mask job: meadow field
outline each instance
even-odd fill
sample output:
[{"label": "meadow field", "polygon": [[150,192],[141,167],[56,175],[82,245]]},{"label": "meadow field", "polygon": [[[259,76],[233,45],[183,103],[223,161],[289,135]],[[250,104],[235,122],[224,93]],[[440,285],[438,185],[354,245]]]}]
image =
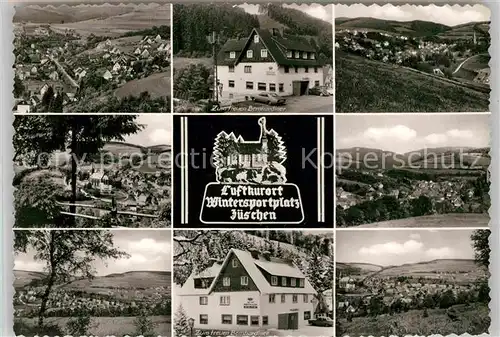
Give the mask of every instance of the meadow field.
[{"label": "meadow field", "polygon": [[488,227],[490,219],[488,214],[478,213],[450,213],[446,214],[437,214],[394,220],[378,222],[356,226],[356,228],[426,228],[437,227],[441,228],[448,227]]},{"label": "meadow field", "polygon": [[338,112],[436,112],[452,111],[457,112],[488,111],[489,105],[489,94],[428,75],[422,74],[403,67],[385,63],[373,61],[357,56],[339,52],[336,56],[336,107]]}]

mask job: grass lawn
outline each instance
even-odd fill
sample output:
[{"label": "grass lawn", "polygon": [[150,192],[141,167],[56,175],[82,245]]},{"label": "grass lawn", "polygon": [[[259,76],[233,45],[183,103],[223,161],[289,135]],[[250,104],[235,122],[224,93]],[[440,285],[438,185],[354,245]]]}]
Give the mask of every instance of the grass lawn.
[{"label": "grass lawn", "polygon": [[438,309],[428,310],[428,317],[423,316],[423,310],[414,310],[404,313],[392,315],[382,315],[375,317],[355,317],[351,323],[342,318],[338,320],[340,324],[343,334],[352,337],[364,335],[383,336],[395,335],[399,336],[412,335],[426,336],[439,334],[445,336],[452,334],[460,335],[467,333],[474,335],[479,335],[488,332],[490,322],[488,306],[480,304],[473,304],[469,306],[459,305],[452,307],[458,316],[454,319],[450,318],[446,309]]},{"label": "grass lawn", "polygon": [[[100,336],[123,336],[125,335],[136,336],[136,328],[134,324],[135,317],[93,317],[91,323],[91,327],[89,330],[89,335]],[[151,318],[155,327],[155,336],[171,336],[171,318],[168,316],[152,316]],[[52,318],[45,318],[46,324],[58,326],[64,333],[66,325],[70,318],[66,317],[50,317]],[[16,326],[22,326],[23,330],[28,329],[34,332],[36,323],[36,319],[26,318],[16,318]],[[17,336],[21,331],[15,331]],[[25,333],[24,335],[28,337]]]},{"label": "grass lawn", "polygon": [[451,213],[449,214],[438,214],[395,220],[386,221],[356,226],[356,228],[407,228],[409,227],[422,228],[441,227],[439,228],[450,227],[488,227],[489,221],[490,219],[488,214],[478,213]]},{"label": "grass lawn", "polygon": [[488,94],[440,80],[434,77],[416,73],[412,71],[395,65],[372,61],[360,57],[339,52],[336,58],[336,107],[338,112],[477,112],[488,111],[489,103],[489,98]]}]

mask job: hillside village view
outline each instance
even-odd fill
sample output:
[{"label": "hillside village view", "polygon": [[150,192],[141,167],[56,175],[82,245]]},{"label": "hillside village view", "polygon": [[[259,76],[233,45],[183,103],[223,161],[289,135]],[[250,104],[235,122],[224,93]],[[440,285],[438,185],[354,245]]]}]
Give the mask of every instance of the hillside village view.
[{"label": "hillside village view", "polygon": [[[15,123],[17,132],[14,136],[18,151],[14,160],[15,175],[14,180],[16,216],[15,227],[114,227],[170,227],[171,217],[171,144],[158,142],[170,142],[169,119],[165,120],[160,114],[156,117],[139,116],[76,116],[72,117],[48,116],[16,116]],[[74,139],[72,130],[78,130],[82,133],[93,133],[97,124],[103,127],[109,122],[107,133],[97,132],[90,142],[83,137]],[[60,151],[61,147],[68,150],[68,140],[81,145],[78,151]],[[65,137],[51,144],[45,144],[67,127]],[[45,132],[39,139],[35,139],[40,131]],[[35,143],[25,144],[26,138]],[[44,130],[40,127],[44,122]],[[139,141],[134,143],[125,141]],[[79,159],[75,163],[74,157]]]},{"label": "hillside village view", "polygon": [[[62,335],[117,335],[169,336],[170,332],[171,299],[170,274],[167,270],[170,266],[169,233],[110,231],[90,231],[77,233],[76,231],[58,231],[48,232],[16,231],[17,242],[14,276],[14,330],[16,334],[30,336],[44,334],[53,336]],[[65,251],[68,247],[82,239],[89,243],[80,250],[93,259],[90,265],[96,269],[99,275],[93,275],[91,279],[77,273],[83,270],[84,261]],[[53,247],[57,262],[53,262],[48,258],[49,247]],[[117,264],[109,268],[103,267],[99,258]],[[137,259],[151,258],[147,263],[138,264]],[[39,259],[32,258],[36,252],[42,254],[43,258]],[[164,245],[163,250],[154,251],[155,246]],[[39,247],[42,243],[48,243],[46,250]],[[27,239],[27,245],[20,245],[23,239]],[[68,254],[64,259],[60,254]],[[20,269],[25,267],[34,269]]]},{"label": "hillside village view", "polygon": [[[338,138],[336,177],[336,221],[338,227],[487,227],[489,222],[488,210],[491,204],[489,193],[490,187],[488,168],[491,160],[489,147],[481,147],[489,142],[488,134],[482,132],[488,127],[487,116],[441,117],[429,117],[425,120],[409,117],[383,116],[366,117],[364,122],[369,126],[366,130],[358,116],[343,116],[337,120],[339,127],[349,131],[340,131]],[[428,123],[435,123],[431,130]],[[421,149],[415,150],[420,145]]]},{"label": "hillside village view", "polygon": [[[335,29],[337,100],[337,110],[341,112],[364,111],[368,112],[381,111],[403,112],[434,111],[462,112],[479,111],[488,111],[490,74],[488,49],[490,46],[489,21],[472,22],[450,26],[445,24],[417,19],[412,21],[399,21],[369,17],[341,17],[342,12],[336,12]],[[383,96],[389,94],[384,102],[377,101],[376,96]],[[362,84],[355,92],[350,91],[355,83]],[[395,87],[399,88],[398,94],[389,92]]]},{"label": "hillside village view", "polygon": [[[488,329],[490,322],[488,305],[489,301],[488,270],[489,249],[488,244],[489,230],[456,230],[437,233],[420,231],[384,231],[383,237],[380,233],[344,231],[337,235],[338,240],[356,241],[355,247],[344,243],[337,246],[337,250],[342,257],[337,263],[336,276],[337,335],[402,335],[459,334],[468,333],[475,335],[485,333]],[[361,246],[361,237],[371,236],[372,245]],[[374,261],[373,263],[355,260],[346,260],[354,257]],[[442,245],[448,244],[448,246],[436,248],[436,240]],[[379,265],[375,261],[389,262],[388,265]],[[438,237],[431,245],[430,235]],[[453,239],[443,239],[445,235]],[[367,254],[372,254],[372,258],[367,258]],[[390,263],[391,258],[398,262]],[[399,256],[395,257],[396,249]],[[349,254],[349,249],[355,250]]]},{"label": "hillside village view", "polygon": [[35,112],[170,112],[170,65],[171,61],[170,16],[171,8],[169,4],[146,3],[136,4],[132,3],[110,4],[59,4],[22,5],[16,6],[16,13],[14,17],[14,44],[15,64],[13,65],[15,74],[13,91],[15,99],[14,112],[22,113]]},{"label": "hillside village view", "polygon": [[[277,112],[333,112],[333,50],[332,5],[324,6],[317,4],[309,5],[245,4],[241,5],[221,4],[175,4],[173,8],[174,111],[179,112],[219,112],[223,111],[242,112],[260,111]],[[198,28],[195,32],[192,28],[193,24]]]}]

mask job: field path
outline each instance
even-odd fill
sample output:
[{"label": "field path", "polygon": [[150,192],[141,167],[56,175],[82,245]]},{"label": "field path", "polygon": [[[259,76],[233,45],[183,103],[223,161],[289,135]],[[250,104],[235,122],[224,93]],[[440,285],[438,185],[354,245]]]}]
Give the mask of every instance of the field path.
[{"label": "field path", "polygon": [[490,220],[488,214],[476,213],[452,213],[448,214],[439,214],[415,217],[403,219],[385,221],[361,225],[352,228],[406,228],[410,227],[423,228],[440,227],[444,228],[448,227],[488,227],[489,221]]},{"label": "field path", "polygon": [[461,63],[460,63],[452,74],[454,74],[458,72],[461,68],[467,61],[477,55],[472,55],[474,56],[471,56],[466,59]]}]

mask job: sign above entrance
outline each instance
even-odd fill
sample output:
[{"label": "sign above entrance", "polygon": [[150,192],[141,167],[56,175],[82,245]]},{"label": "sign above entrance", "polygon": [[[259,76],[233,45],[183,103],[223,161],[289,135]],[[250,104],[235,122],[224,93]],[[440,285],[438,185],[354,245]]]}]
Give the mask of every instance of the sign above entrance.
[{"label": "sign above entrance", "polygon": [[243,308],[246,309],[257,309],[258,307],[257,303],[255,302],[253,298],[248,298],[246,302],[243,304]]}]

